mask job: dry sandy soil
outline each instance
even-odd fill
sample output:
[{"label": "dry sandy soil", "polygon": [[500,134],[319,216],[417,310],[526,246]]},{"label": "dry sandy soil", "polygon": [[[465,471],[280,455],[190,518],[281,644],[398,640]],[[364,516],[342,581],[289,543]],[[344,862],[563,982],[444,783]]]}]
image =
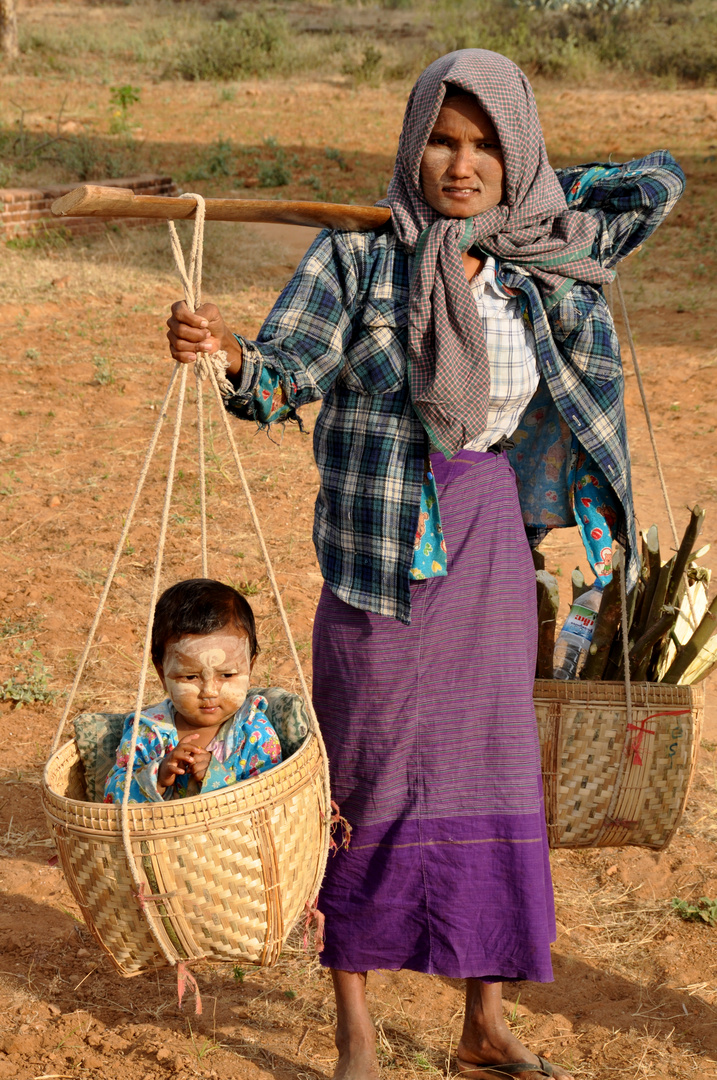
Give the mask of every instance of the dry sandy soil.
[{"label": "dry sandy soil", "polygon": [[[333,1007],[328,977],[296,941],[273,970],[199,966],[198,976],[205,1007],[201,1018],[178,1012],[172,973],[124,981],[116,976],[82,924],[51,850],[38,798],[41,770],[170,372],[162,329],[170,302],[178,296],[164,230],[108,231],[97,240],[0,252],[0,340],[1,434],[0,657],[4,681],[20,666],[59,695],[53,702],[2,704],[0,842],[3,846],[0,987],[0,1077],[156,1080],[161,1077],[290,1077],[318,1080],[331,1076]],[[717,896],[717,717],[708,688],[707,722],[697,777],[683,825],[666,852],[606,849],[553,855],[559,923],[554,985],[504,985],[505,1007],[512,1025],[534,1050],[569,1065],[580,1080],[717,1077],[717,950],[713,928],[677,918],[669,900]],[[707,290],[715,269],[715,208],[708,195],[716,175],[717,93],[603,86],[573,91],[543,85],[537,94],[554,162],[628,157],[665,145],[685,162],[689,192],[661,233],[624,267],[623,278],[668,484],[680,526],[695,501],[707,507],[706,541],[717,540],[717,323]],[[407,87],[355,88],[338,82],[245,84],[227,101],[210,85],[143,86],[142,139],[175,176],[221,135],[243,147],[262,146],[267,134],[300,160],[295,184],[267,194],[316,197],[299,177],[317,166],[332,197],[370,201],[385,189]],[[316,477],[309,437],[290,427],[273,442],[237,421],[234,427],[299,645],[308,667],[312,617],[321,582],[309,536]],[[128,708],[137,677],[167,451],[164,447],[130,538],[79,698],[79,706]],[[447,979],[377,971],[368,982],[384,1072],[400,1079],[426,1074],[450,1076],[460,1024],[461,986]],[[231,462],[214,413],[209,448],[211,573],[238,584],[251,598],[261,625],[260,681],[294,684],[291,666]],[[207,239],[205,291],[246,334],[254,333],[309,237],[305,232],[214,226]],[[196,473],[190,411],[167,544],[166,579],[195,575],[198,567]],[[659,522],[664,551],[671,545],[631,366],[626,356],[628,409],[640,525]],[[34,102],[36,130],[52,124],[58,81],[13,74],[4,89]],[[560,575],[565,610],[570,570],[584,561],[572,530],[554,534],[545,545],[549,568]],[[82,118],[95,90],[78,79],[67,107],[70,118]],[[222,183],[241,195],[253,184],[250,153],[240,173]],[[346,169],[324,153],[327,146],[340,150]],[[306,408],[303,417],[311,430],[316,409]]]}]

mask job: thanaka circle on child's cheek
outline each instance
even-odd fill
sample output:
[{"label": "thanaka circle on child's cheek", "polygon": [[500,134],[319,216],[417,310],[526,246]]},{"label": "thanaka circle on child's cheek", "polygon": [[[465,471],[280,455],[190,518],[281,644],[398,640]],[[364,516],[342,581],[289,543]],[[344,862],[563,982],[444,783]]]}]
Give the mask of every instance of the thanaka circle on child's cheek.
[{"label": "thanaka circle on child's cheek", "polygon": [[478,215],[502,202],[504,191],[504,169],[502,149],[493,123],[471,94],[462,94],[449,97],[442,106],[427,142],[420,165],[422,192],[428,204],[445,217],[464,218]]},{"label": "thanaka circle on child's cheek", "polygon": [[247,695],[252,664],[248,635],[232,627],[225,627],[210,634],[186,635],[166,646],[162,664],[156,667],[165,690],[177,710],[177,718],[187,728],[217,728],[242,705]]}]

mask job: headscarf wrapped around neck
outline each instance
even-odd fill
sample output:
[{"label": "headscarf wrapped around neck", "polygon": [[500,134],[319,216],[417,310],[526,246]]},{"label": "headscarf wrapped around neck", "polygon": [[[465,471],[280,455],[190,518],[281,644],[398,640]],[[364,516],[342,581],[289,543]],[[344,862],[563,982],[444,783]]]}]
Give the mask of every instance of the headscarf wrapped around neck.
[{"label": "headscarf wrapped around neck", "polygon": [[[588,214],[569,209],[554,170],[550,167],[533,93],[527,78],[514,63],[502,55],[482,49],[464,49],[439,58],[423,72],[413,88],[407,104],[394,172],[386,197],[379,205],[390,206],[393,227],[401,244],[415,255],[409,302],[408,375],[412,401],[433,445],[449,458],[485,429],[490,391],[490,370],[484,331],[460,254],[477,245],[482,252],[515,264],[535,278],[547,309],[554,304],[579,280],[601,285],[614,277],[590,256],[597,224]],[[504,162],[504,201],[473,218],[444,218],[423,198],[420,174],[421,160],[446,94],[446,83],[474,96],[497,130]]]}]

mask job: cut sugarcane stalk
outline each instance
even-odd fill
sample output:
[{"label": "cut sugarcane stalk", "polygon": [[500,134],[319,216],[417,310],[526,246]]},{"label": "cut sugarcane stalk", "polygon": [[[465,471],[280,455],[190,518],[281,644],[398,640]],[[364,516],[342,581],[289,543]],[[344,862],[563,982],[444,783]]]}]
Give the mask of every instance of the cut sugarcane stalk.
[{"label": "cut sugarcane stalk", "polygon": [[689,666],[680,679],[680,685],[691,685],[702,681],[717,668],[717,633],[712,636],[693,662]]},{"label": "cut sugarcane stalk", "polygon": [[632,648],[630,654],[630,661],[631,677],[636,680],[641,681],[644,677],[648,662],[655,645],[663,639],[669,632],[674,620],[674,613],[670,611],[661,616],[656,622],[652,624]]},{"label": "cut sugarcane stalk", "polygon": [[[672,559],[661,567],[657,576],[657,581],[647,615],[642,621],[642,627],[634,629],[637,640],[642,639],[652,626],[662,618],[663,614],[664,599],[666,592],[672,567]],[[647,652],[634,676],[639,682],[650,678],[649,669],[653,656],[653,652]],[[677,614],[675,610],[671,615],[670,627],[674,622]]]},{"label": "cut sugarcane stalk", "polygon": [[532,555],[534,566],[536,571],[545,569],[545,558],[543,554],[536,548],[532,550]]},{"label": "cut sugarcane stalk", "polygon": [[683,575],[687,567],[695,543],[703,527],[705,511],[696,504],[693,509],[680,546],[674,558],[674,563],[665,599],[665,604],[671,607],[675,603]]},{"label": "cut sugarcane stalk", "polygon": [[690,638],[693,632],[692,613],[690,606],[690,599],[698,622],[703,618],[708,606],[708,597],[706,587],[702,581],[697,581],[690,585],[683,596],[673,630],[662,653],[656,669],[656,681],[660,681],[678,653],[678,645],[680,649]]},{"label": "cut sugarcane stalk", "polygon": [[640,605],[640,610],[636,613],[633,623],[633,638],[640,638],[647,627],[651,604],[658,581],[661,565],[658,530],[656,525],[652,525],[643,536],[643,565],[645,585],[644,592]]},{"label": "cut sugarcane stalk", "polygon": [[711,638],[717,624],[717,597],[715,597],[689,641],[684,646],[665,674],[662,681],[668,684],[678,684],[690,666],[699,656],[702,650]]},{"label": "cut sugarcane stalk", "polygon": [[[623,629],[620,625],[615,635],[609,651],[608,662],[602,676],[603,680],[610,681],[624,678]],[[628,650],[633,646],[633,637],[630,632],[633,626],[635,611],[641,600],[644,589],[644,582],[640,578],[627,598],[628,616]]]},{"label": "cut sugarcane stalk", "polygon": [[572,595],[572,602],[574,602],[589,589],[582,572],[577,566],[571,575]]},{"label": "cut sugarcane stalk", "polygon": [[612,578],[603,591],[601,602],[597,615],[592,638],[587,657],[579,676],[581,680],[597,680],[602,679],[608,661],[610,649],[620,621],[621,615],[620,583],[623,572],[623,554],[618,550],[615,554],[612,564]]},{"label": "cut sugarcane stalk", "polygon": [[559,602],[559,593],[557,579],[544,569],[538,569],[536,573],[536,579],[538,610],[538,648],[536,668],[536,677],[549,679],[553,677],[556,620]]}]

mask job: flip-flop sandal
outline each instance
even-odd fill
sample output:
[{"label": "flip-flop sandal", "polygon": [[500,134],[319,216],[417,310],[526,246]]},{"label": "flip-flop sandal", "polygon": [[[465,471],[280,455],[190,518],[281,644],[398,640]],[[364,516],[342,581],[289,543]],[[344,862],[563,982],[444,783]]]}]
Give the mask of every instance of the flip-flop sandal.
[{"label": "flip-flop sandal", "polygon": [[465,1061],[461,1058],[457,1058],[458,1069],[461,1080],[485,1080],[487,1074],[489,1078],[513,1078],[524,1072],[530,1072],[551,1078],[555,1075],[553,1067],[547,1060],[538,1055],[538,1065],[523,1062],[513,1063],[504,1063],[500,1065]]}]

